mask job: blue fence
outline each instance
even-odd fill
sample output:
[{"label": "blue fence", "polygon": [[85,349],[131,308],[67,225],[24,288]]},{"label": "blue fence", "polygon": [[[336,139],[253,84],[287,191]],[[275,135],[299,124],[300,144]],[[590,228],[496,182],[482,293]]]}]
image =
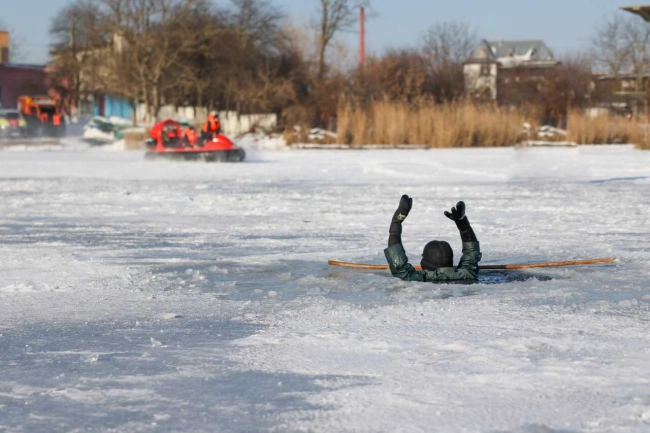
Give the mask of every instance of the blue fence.
[{"label": "blue fence", "polygon": [[105,95],[107,96],[95,96],[93,103],[93,114],[97,116],[112,117],[117,117],[127,119],[131,119],[132,115],[132,110],[128,100],[124,99],[125,98],[111,96]]}]

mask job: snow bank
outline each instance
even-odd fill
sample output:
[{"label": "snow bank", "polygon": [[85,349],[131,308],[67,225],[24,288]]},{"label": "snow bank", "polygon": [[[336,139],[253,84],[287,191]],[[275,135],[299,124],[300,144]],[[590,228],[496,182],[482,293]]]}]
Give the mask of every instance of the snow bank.
[{"label": "snow bank", "polygon": [[261,150],[288,150],[287,144],[282,135],[278,134],[252,133],[249,133],[236,137],[235,141],[236,144],[246,149]]}]

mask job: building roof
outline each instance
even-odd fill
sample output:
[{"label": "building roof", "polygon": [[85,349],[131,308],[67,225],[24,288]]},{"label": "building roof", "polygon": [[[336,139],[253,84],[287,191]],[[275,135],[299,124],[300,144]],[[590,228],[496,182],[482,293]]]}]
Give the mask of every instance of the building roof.
[{"label": "building roof", "polygon": [[9,63],[3,63],[5,64],[0,64],[0,68],[22,69],[41,70],[45,70],[46,66],[44,65],[23,64]]},{"label": "building roof", "polygon": [[622,7],[621,9],[625,11],[633,13],[640,16],[642,18],[646,21],[650,21],[650,6],[631,6],[627,7]]},{"label": "building roof", "polygon": [[497,62],[506,67],[510,67],[522,65],[529,65],[544,66],[557,64],[552,51],[542,40],[525,40],[503,41],[505,40],[491,41],[483,40],[477,45],[469,62]]},{"label": "building roof", "polygon": [[489,43],[497,59],[509,57],[520,57],[529,56],[531,60],[544,61],[553,61],[555,60],[552,52],[542,40],[532,40],[506,41],[500,40],[502,41],[490,41]]},{"label": "building roof", "polygon": [[[623,71],[616,75],[608,71],[597,71],[592,74],[594,78],[601,80],[616,79],[636,80],[638,76],[636,72],[630,71]],[[644,71],[641,76],[644,78],[650,78],[650,71]]]},{"label": "building roof", "polygon": [[496,54],[494,53],[490,44],[487,40],[482,40],[474,49],[471,57],[469,62],[497,62]]}]

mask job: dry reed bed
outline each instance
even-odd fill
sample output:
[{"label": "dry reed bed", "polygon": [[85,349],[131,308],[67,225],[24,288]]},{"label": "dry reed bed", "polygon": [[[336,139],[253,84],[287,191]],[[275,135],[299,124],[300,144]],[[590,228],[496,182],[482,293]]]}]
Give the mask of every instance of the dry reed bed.
[{"label": "dry reed bed", "polygon": [[[358,146],[373,144],[386,145],[421,145],[434,148],[459,147],[491,147],[510,146],[534,137],[527,137],[523,130],[523,125],[526,121],[536,127],[534,120],[540,118],[534,107],[519,109],[499,107],[493,104],[475,104],[467,101],[444,104],[436,104],[430,101],[426,101],[415,104],[383,100],[362,106],[346,100],[339,105],[337,120],[337,143]],[[581,111],[575,110],[568,115],[568,135],[565,139],[581,144],[633,143],[639,145],[644,142],[643,130],[638,123],[621,117],[609,116],[590,118]]]},{"label": "dry reed bed", "polygon": [[477,105],[466,102],[439,104],[428,102],[411,105],[403,102],[376,101],[365,108],[350,102],[343,102],[338,111],[338,142],[355,146],[371,144],[395,145],[399,144],[424,145],[431,147],[486,147],[507,146],[517,143],[522,133],[522,126],[526,119],[523,111],[504,109],[491,105]]},{"label": "dry reed bed", "polygon": [[605,144],[626,143],[635,144],[641,148],[645,142],[645,137],[643,125],[636,121],[619,116],[604,116],[592,117],[586,116],[581,110],[574,110],[569,113],[568,120],[568,131],[567,139],[578,144]]}]

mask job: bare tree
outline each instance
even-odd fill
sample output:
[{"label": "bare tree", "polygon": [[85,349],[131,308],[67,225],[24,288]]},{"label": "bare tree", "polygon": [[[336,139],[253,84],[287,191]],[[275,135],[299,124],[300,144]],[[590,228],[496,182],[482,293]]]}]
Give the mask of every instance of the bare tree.
[{"label": "bare tree", "polygon": [[568,114],[571,109],[580,108],[586,108],[591,103],[591,95],[592,69],[591,60],[588,55],[579,52],[571,54],[564,55],[557,66],[548,70],[543,80],[537,83],[535,95],[531,97],[530,101],[534,101],[541,110],[544,122],[559,125],[565,129],[568,118]]},{"label": "bare tree", "polygon": [[366,103],[370,101],[382,99],[405,101],[414,103],[429,91],[428,69],[428,59],[418,49],[402,49],[398,50],[388,50],[380,57],[370,56],[362,74],[356,74],[357,79],[350,82],[346,95],[355,95],[357,99]]},{"label": "bare tree", "polygon": [[163,102],[165,92],[181,85],[179,63],[180,55],[195,44],[195,31],[192,20],[194,9],[207,7],[207,0],[97,0],[103,5],[114,39],[114,52],[118,61],[114,70],[116,77],[115,84],[118,89],[132,87],[136,82],[140,89],[140,97],[144,100],[149,112],[149,117],[155,119]]},{"label": "bare tree", "polygon": [[[90,92],[95,91],[100,79],[97,73],[96,62],[101,59],[96,53],[97,49],[107,43],[109,36],[106,32],[101,11],[95,3],[89,0],[77,0],[58,12],[51,24],[50,33],[54,40],[51,49],[53,55],[54,77],[55,83],[67,83],[61,86],[60,92],[68,95],[64,95],[78,106],[79,100],[83,92]],[[86,82],[86,88],[82,90],[82,81]]]},{"label": "bare tree", "polygon": [[650,25],[643,20],[631,16],[625,23],[622,33],[624,43],[627,48],[627,59],[626,64],[633,72],[635,76],[636,88],[637,92],[643,91],[644,78],[650,67]]},{"label": "bare tree", "polygon": [[432,25],[426,32],[422,39],[422,51],[429,61],[429,78],[434,96],[439,101],[454,99],[464,94],[464,86],[463,63],[469,59],[478,39],[475,31],[470,24],[459,21],[452,21]]},{"label": "bare tree", "polygon": [[286,33],[282,31],[286,16],[270,0],[232,0],[234,7],[233,24],[237,37],[237,55],[233,63],[235,72],[227,82],[227,98],[235,104],[235,108],[238,112],[249,111],[254,108],[264,110],[276,110],[278,102],[285,99],[287,93],[291,93],[286,74],[286,59],[291,56],[291,47]]},{"label": "bare tree", "polygon": [[74,49],[78,47],[84,49],[86,49],[106,42],[106,35],[102,31],[103,24],[101,11],[96,2],[89,0],[76,0],[58,12],[51,23],[50,32],[54,39],[53,49],[57,49],[64,50],[68,48]]},{"label": "bare tree", "polygon": [[195,10],[192,14],[192,20],[195,31],[194,43],[187,47],[180,55],[178,66],[180,70],[180,85],[181,94],[176,97],[178,103],[190,101],[196,107],[203,108],[211,105],[208,100],[209,92],[215,100],[220,92],[215,89],[223,87],[219,83],[228,72],[230,68],[230,63],[225,56],[233,53],[227,50],[229,43],[227,21],[226,16],[211,7],[204,11]]},{"label": "bare tree", "polygon": [[629,58],[630,50],[629,44],[626,40],[625,29],[629,22],[619,14],[615,14],[605,19],[597,28],[591,42],[591,48],[590,52],[596,67],[612,74],[617,81],[619,81],[624,68]]},{"label": "bare tree", "polygon": [[437,68],[455,67],[462,64],[469,59],[478,39],[474,28],[468,23],[460,21],[451,21],[432,25],[424,34],[422,48],[425,54],[429,57],[432,64]]},{"label": "bare tree", "polygon": [[[296,100],[296,81],[304,82],[304,61],[283,30],[284,16],[269,0],[233,0],[231,9],[219,8],[209,0],[75,0],[70,6],[62,9],[53,21],[51,31],[54,38],[55,72],[53,78],[62,83],[72,83],[75,89],[67,94],[100,93],[125,97],[134,103],[140,101],[146,103],[148,120],[155,120],[162,104],[189,105],[210,109],[235,109],[239,111],[270,110],[280,113],[289,100]],[[62,84],[61,94],[67,90]]]},{"label": "bare tree", "polygon": [[245,35],[245,38],[250,40],[260,49],[264,51],[275,48],[283,42],[281,38],[282,34],[281,30],[285,17],[284,13],[279,9],[269,0],[231,0],[234,7],[233,16],[234,24],[240,35]]},{"label": "bare tree", "polygon": [[343,31],[348,30],[356,23],[359,8],[369,6],[369,0],[319,0],[319,17],[317,25],[318,37],[318,77],[321,79],[325,77],[326,71],[326,56],[328,47],[337,34]]}]

